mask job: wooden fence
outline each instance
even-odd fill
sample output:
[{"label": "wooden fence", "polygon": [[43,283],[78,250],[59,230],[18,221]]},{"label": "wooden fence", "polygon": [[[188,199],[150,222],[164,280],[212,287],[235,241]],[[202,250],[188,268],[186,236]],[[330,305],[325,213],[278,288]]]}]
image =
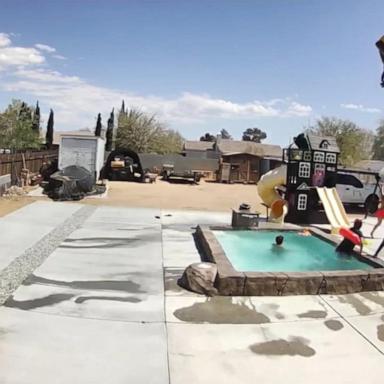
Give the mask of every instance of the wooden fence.
[{"label": "wooden fence", "polygon": [[47,161],[51,161],[58,158],[58,152],[57,148],[52,150],[36,151],[29,151],[23,154],[22,153],[10,154],[0,154],[0,175],[12,174],[19,177],[23,168],[28,169],[31,173],[38,172],[43,163]]}]

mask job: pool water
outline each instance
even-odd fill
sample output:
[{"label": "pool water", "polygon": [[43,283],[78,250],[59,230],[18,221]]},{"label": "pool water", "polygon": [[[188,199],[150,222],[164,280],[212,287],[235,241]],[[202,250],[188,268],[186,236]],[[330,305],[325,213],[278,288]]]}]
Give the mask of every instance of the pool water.
[{"label": "pool water", "polygon": [[[227,257],[237,271],[290,272],[340,270],[367,269],[371,269],[371,266],[350,255],[341,255],[335,252],[335,246],[315,236],[301,236],[295,231],[275,231],[269,230],[247,231],[218,231],[213,231],[215,235],[225,252]],[[282,247],[274,246],[276,236],[284,235],[284,241]]]}]

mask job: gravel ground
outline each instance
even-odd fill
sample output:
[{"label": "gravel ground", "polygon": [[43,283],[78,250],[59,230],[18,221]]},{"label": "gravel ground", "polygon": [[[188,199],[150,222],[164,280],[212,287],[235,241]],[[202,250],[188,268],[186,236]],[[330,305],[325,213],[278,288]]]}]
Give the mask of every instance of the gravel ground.
[{"label": "gravel ground", "polygon": [[96,207],[90,206],[84,206],[73,214],[73,215],[58,226],[18,257],[11,262],[0,274],[0,305],[2,305],[6,300],[21,284],[36,268],[40,266],[49,255],[74,231],[79,228],[90,215],[95,211]]}]

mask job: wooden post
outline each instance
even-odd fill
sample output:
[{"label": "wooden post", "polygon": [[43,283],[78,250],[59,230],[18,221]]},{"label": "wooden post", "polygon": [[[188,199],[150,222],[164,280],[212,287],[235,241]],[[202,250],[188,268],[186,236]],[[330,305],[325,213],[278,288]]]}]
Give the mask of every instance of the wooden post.
[{"label": "wooden post", "polygon": [[249,181],[250,173],[250,161],[248,158],[247,163],[248,163],[247,166],[247,183],[249,183],[250,179]]}]

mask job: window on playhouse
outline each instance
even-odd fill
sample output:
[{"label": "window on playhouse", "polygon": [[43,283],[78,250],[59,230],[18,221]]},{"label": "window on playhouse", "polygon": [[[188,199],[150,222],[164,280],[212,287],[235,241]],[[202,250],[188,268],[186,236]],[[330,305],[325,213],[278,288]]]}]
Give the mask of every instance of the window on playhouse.
[{"label": "window on playhouse", "polygon": [[320,143],[319,147],[324,149],[328,149],[328,148],[330,144],[328,141],[329,140],[324,140]]},{"label": "window on playhouse", "polygon": [[314,169],[316,174],[316,170],[317,171],[325,172],[325,164],[321,163],[316,163]]},{"label": "window on playhouse", "polygon": [[290,152],[290,159],[293,160],[299,161],[302,160],[303,152],[303,151],[295,149],[291,149]]},{"label": "window on playhouse", "polygon": [[327,153],[326,156],[326,163],[330,163],[335,164],[336,162],[336,154],[334,153]]},{"label": "window on playhouse", "polygon": [[303,155],[303,160],[306,161],[311,161],[312,155],[311,157],[311,152],[309,151],[305,151]]},{"label": "window on playhouse", "polygon": [[301,211],[306,210],[307,206],[307,195],[305,194],[299,194],[298,197],[297,206],[297,210]]},{"label": "window on playhouse", "polygon": [[299,166],[299,169],[298,176],[302,178],[309,178],[310,176],[310,174],[311,164],[306,162],[301,162]]},{"label": "window on playhouse", "polygon": [[316,162],[324,162],[324,152],[319,152],[315,151],[314,154],[313,161]]}]

